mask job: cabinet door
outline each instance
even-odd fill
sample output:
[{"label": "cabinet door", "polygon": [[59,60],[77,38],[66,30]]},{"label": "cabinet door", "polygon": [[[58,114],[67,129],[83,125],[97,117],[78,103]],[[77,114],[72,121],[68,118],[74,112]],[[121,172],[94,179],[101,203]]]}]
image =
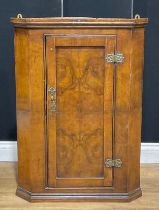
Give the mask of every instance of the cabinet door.
[{"label": "cabinet door", "polygon": [[107,54],[114,53],[115,47],[115,36],[89,36],[84,35],[78,36],[67,36],[46,36],[46,74],[47,84],[46,105],[47,119],[46,123],[47,143],[47,185],[50,187],[83,187],[112,186],[112,168],[106,168],[104,163],[106,158],[112,158],[112,148],[114,132],[113,126],[114,116],[113,112],[114,96],[114,75],[115,69],[113,64],[107,63],[105,58]]}]

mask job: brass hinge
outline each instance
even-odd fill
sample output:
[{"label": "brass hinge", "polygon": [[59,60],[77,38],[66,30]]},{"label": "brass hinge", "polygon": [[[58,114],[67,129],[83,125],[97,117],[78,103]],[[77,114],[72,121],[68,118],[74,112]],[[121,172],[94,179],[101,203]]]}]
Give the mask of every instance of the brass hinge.
[{"label": "brass hinge", "polygon": [[107,54],[105,59],[107,59],[105,60],[109,63],[115,63],[122,64],[124,62],[124,58],[125,59],[123,54],[121,53],[117,53],[115,54]]},{"label": "brass hinge", "polygon": [[122,165],[122,161],[119,159],[111,160],[113,159],[106,159],[105,162],[105,167],[112,168],[110,167],[115,167],[120,168]]}]

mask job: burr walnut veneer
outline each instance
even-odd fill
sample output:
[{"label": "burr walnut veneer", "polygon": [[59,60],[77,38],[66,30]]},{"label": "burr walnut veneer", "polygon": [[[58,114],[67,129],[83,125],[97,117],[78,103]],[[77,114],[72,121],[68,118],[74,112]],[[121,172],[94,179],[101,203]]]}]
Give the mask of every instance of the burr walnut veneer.
[{"label": "burr walnut veneer", "polygon": [[144,26],[148,19],[107,19],[85,18],[12,18],[15,29],[15,48],[16,82],[17,127],[18,141],[18,182],[17,195],[29,201],[41,201],[45,200],[58,201],[111,201],[129,201],[141,196],[140,181],[140,152],[141,130],[142,90],[143,59],[144,45]]}]

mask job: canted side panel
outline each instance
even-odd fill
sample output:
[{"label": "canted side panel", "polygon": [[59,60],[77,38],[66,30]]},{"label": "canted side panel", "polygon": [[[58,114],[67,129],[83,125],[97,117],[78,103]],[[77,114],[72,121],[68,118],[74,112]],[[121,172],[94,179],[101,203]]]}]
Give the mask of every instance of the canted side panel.
[{"label": "canted side panel", "polygon": [[29,60],[29,55],[28,42],[29,44],[28,35],[28,31],[23,29],[16,29],[15,34],[14,40],[15,50],[15,58],[16,80],[16,93],[17,125],[17,131],[18,153],[18,185],[23,188],[29,191],[31,189],[30,184],[31,184],[30,179],[30,174],[31,170],[30,165],[30,76],[28,60]]},{"label": "canted side panel", "polygon": [[104,159],[103,142],[104,122],[103,117],[104,95],[104,82],[105,62],[104,58],[105,52],[104,47],[56,47],[57,75],[57,112],[56,116],[57,150],[57,178],[87,178],[104,177]]},{"label": "canted side panel", "polygon": [[141,131],[141,121],[142,87],[142,76],[143,54],[143,29],[135,29],[126,31],[120,30],[118,32],[117,51],[123,53],[125,57],[124,63],[121,65],[117,65],[116,78],[116,97],[115,120],[115,141],[114,148],[115,158],[120,158],[123,163],[121,170],[114,169],[114,185],[117,191],[127,191],[129,192],[136,189],[140,187],[139,183],[140,177],[140,153]]},{"label": "canted side panel", "polygon": [[15,63],[16,83],[16,106],[18,110],[22,110],[29,111],[30,109],[30,79],[29,64],[28,60],[29,58],[29,47],[28,49],[29,42],[29,38],[28,31],[24,29],[16,29],[15,32],[14,40],[15,52]]},{"label": "canted side panel", "polygon": [[44,189],[45,183],[45,162],[46,158],[45,147],[46,146],[45,141],[45,84],[44,61],[44,47],[43,36],[39,36],[39,32],[37,31],[29,31],[30,33],[30,37],[29,41],[30,41],[29,51],[30,55],[29,57],[30,77],[30,85],[31,91],[30,95],[31,99],[31,134],[30,132],[31,140],[30,144],[31,158],[31,183],[32,191],[34,192],[41,191]]},{"label": "canted side panel", "polygon": [[43,190],[45,185],[45,131],[44,133],[45,125],[45,101],[44,97],[45,93],[45,85],[43,55],[44,51],[43,46],[43,37],[39,36],[39,32],[36,31],[32,32],[29,30],[18,29],[15,35],[15,39],[16,79],[17,108],[18,151],[18,180],[19,186],[29,191],[38,192]]},{"label": "canted side panel", "polygon": [[131,67],[131,74],[130,95],[130,107],[129,128],[129,154],[128,175],[128,190],[131,191],[135,189],[140,187],[140,154],[141,134],[142,112],[142,91],[143,71],[144,49],[144,29],[135,29],[133,30],[132,31],[132,46]]},{"label": "canted side panel", "polygon": [[[18,177],[19,186],[29,191],[36,192],[40,192],[44,191],[45,187],[45,133],[45,93],[44,60],[44,47],[43,36],[39,36],[40,31],[25,30],[23,33],[20,28],[17,32],[17,36],[18,44],[16,40],[16,50],[18,58],[16,54],[17,90],[17,117],[18,139],[18,151],[19,157],[18,156],[19,179]],[[19,36],[20,38],[22,33],[24,37],[19,40]],[[27,181],[28,185],[24,184]]]},{"label": "canted side panel", "polygon": [[114,151],[114,159],[121,159],[123,163],[121,168],[114,168],[114,183],[115,191],[120,192],[126,192],[127,190],[128,178],[127,166],[128,168],[128,152],[129,130],[129,126],[130,104],[130,86],[131,70],[130,66],[131,46],[131,30],[117,30],[117,48],[116,52],[121,52],[124,56],[125,58],[123,63],[121,64],[116,65],[116,72],[115,79],[116,83],[115,94],[115,134],[114,147],[113,145]]}]

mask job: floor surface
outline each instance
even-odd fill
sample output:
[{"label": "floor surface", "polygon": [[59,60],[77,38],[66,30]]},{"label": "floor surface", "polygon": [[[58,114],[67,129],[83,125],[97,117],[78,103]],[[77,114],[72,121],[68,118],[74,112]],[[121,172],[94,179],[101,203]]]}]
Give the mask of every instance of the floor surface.
[{"label": "floor surface", "polygon": [[141,187],[143,192],[143,196],[134,201],[127,203],[120,203],[100,202],[78,202],[70,203],[72,202],[66,203],[62,202],[52,203],[30,203],[20,198],[15,195],[16,187],[16,163],[4,162],[0,162],[0,210],[24,210],[28,209],[33,210],[45,210],[43,209],[50,210],[159,210],[159,164],[145,164],[141,165]]}]

